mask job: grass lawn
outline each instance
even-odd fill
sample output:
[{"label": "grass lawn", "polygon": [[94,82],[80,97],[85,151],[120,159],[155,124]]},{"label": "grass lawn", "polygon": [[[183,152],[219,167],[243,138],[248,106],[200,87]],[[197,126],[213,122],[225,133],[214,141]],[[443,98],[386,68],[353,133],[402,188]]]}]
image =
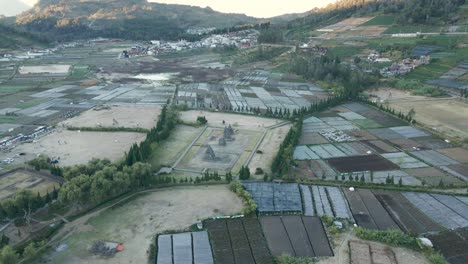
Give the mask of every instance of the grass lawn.
[{"label": "grass lawn", "polygon": [[378,16],[370,20],[363,24],[361,25],[364,26],[379,26],[384,25],[382,26],[391,25],[395,24],[396,16],[382,15],[380,16]]},{"label": "grass lawn", "polygon": [[333,55],[341,58],[350,57],[352,57],[360,53],[364,48],[365,47],[347,46],[338,46],[336,47],[335,47],[330,50]]},{"label": "grass lawn", "polygon": [[73,68],[72,72],[70,77],[73,79],[77,80],[82,79],[89,73],[89,67],[86,65],[75,65]]}]

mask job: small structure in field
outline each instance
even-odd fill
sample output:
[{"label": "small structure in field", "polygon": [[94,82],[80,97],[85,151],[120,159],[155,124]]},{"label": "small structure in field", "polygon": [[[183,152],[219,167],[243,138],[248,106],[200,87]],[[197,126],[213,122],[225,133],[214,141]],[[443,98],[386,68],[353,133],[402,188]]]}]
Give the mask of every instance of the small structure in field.
[{"label": "small structure in field", "polygon": [[123,250],[123,246],[121,244],[112,242],[96,241],[90,249],[91,254],[106,256],[113,256],[118,252]]},{"label": "small structure in field", "polygon": [[205,153],[205,159],[210,160],[215,160],[216,158],[215,152],[214,152],[213,148],[209,145],[208,144],[207,149]]}]

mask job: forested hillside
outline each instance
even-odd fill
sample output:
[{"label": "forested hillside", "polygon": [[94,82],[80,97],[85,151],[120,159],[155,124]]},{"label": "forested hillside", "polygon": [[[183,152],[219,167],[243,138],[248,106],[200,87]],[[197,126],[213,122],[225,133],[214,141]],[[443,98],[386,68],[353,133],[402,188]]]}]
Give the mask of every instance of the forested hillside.
[{"label": "forested hillside", "polygon": [[393,14],[397,15],[397,22],[403,24],[431,24],[452,22],[453,18],[451,15],[459,6],[465,4],[466,0],[341,0],[324,8],[316,10],[306,17],[291,21],[288,25],[289,29],[302,26],[310,26],[317,27],[335,19],[341,19],[353,16],[368,16],[374,13]]},{"label": "forested hillside", "polygon": [[45,35],[52,35],[59,40],[69,40],[78,38],[107,37],[148,40],[153,39],[166,39],[175,40],[183,37],[187,28],[194,27],[214,27],[221,28],[257,22],[257,19],[240,14],[226,14],[214,11],[210,7],[205,8],[182,5],[174,5],[154,3],[150,3],[145,0],[92,0],[88,1],[72,0],[41,0],[30,10],[18,16],[16,21],[18,25],[30,31],[39,32]]}]

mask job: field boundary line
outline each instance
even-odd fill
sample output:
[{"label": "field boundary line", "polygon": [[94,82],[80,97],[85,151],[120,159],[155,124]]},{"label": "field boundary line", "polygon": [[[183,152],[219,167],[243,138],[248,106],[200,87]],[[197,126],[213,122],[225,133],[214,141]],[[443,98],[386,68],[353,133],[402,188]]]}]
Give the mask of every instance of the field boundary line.
[{"label": "field boundary line", "polygon": [[176,161],[173,165],[172,168],[175,169],[187,154],[196,142],[198,141],[208,128],[208,126],[205,126],[205,127],[199,134],[185,150],[183,153]]}]

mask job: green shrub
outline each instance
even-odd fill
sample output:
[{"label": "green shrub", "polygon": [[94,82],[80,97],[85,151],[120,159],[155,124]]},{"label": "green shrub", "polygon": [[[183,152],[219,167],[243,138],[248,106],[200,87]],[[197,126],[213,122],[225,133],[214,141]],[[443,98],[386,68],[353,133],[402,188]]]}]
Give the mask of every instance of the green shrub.
[{"label": "green shrub", "polygon": [[413,249],[417,250],[421,248],[416,238],[411,236],[404,233],[399,230],[392,230],[384,231],[370,230],[359,227],[355,229],[356,236],[362,239],[381,242],[387,244],[391,246],[402,247]]}]

